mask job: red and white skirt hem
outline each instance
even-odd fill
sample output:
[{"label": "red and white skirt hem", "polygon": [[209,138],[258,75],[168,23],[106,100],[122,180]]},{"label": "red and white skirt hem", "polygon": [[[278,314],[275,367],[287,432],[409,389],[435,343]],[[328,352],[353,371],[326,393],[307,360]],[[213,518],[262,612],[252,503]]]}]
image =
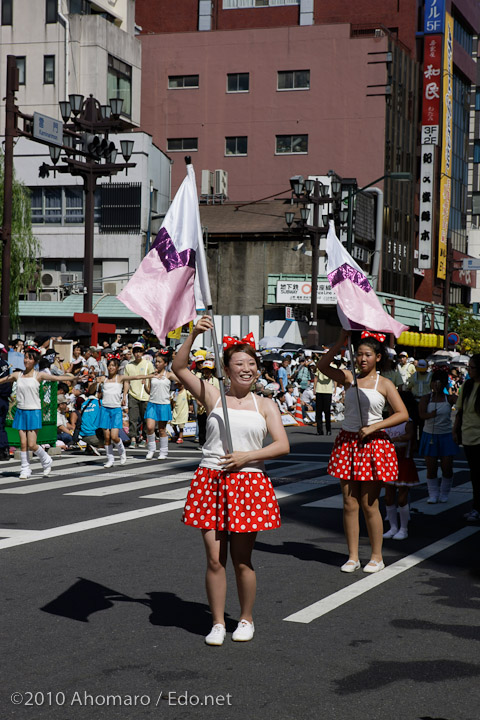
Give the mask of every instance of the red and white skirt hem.
[{"label": "red and white skirt hem", "polygon": [[379,431],[371,434],[364,441],[360,440],[357,433],[342,430],[335,441],[327,468],[327,472],[332,476],[342,480],[389,482],[395,482],[398,478],[398,463],[395,448],[385,432]]},{"label": "red and white skirt hem", "polygon": [[218,531],[243,532],[254,532],[278,528],[281,524],[279,508],[271,481],[263,472],[252,471],[227,472],[203,467],[199,467],[193,477],[187,497],[182,518],[184,524],[203,529],[214,529]]}]

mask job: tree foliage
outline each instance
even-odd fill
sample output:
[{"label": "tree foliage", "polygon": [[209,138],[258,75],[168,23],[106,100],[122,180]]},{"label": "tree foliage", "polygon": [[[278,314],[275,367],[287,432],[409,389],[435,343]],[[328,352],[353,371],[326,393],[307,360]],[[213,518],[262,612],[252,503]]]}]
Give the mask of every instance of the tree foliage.
[{"label": "tree foliage", "polygon": [[[33,234],[31,222],[31,212],[30,191],[24,184],[16,179],[14,174],[13,184],[11,257],[10,290],[10,327],[15,330],[19,326],[19,297],[38,285],[38,260],[40,252],[40,243]],[[0,223],[3,222],[4,165],[4,156],[0,151]],[[0,252],[0,268],[2,258]]]},{"label": "tree foliage", "polygon": [[457,305],[449,307],[449,331],[458,333],[460,340],[458,348],[460,351],[469,355],[480,352],[480,320],[475,316],[470,308],[462,305]]}]

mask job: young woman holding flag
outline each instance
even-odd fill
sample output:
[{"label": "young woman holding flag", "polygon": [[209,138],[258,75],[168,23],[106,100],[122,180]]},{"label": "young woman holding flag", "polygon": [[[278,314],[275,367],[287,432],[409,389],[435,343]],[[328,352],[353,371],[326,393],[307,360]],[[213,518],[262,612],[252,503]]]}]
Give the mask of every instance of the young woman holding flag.
[{"label": "young woman holding flag", "polygon": [[[203,458],[194,476],[184,509],[183,523],[201,529],[207,558],[206,586],[214,626],[204,641],[210,645],[222,645],[225,638],[226,569],[228,544],[235,571],[240,607],[240,621],[231,638],[235,641],[248,641],[253,638],[254,628],[252,613],[256,591],[256,578],[251,558],[257,531],[278,528],[280,524],[279,510],[271,482],[264,473],[263,462],[289,453],[289,444],[278,408],[272,400],[254,395],[251,388],[258,375],[258,365],[254,347],[248,337],[238,341],[231,338],[224,338],[224,370],[230,381],[226,400],[234,447],[228,449],[223,412],[220,402],[220,390],[192,373],[188,368],[189,353],[195,338],[213,327],[210,316],[204,316],[199,321],[185,342],[178,351],[172,365],[173,372],[196,399],[205,406],[208,415],[206,441],[203,447]],[[272,436],[272,444],[262,447],[267,432]]]},{"label": "young woman holding flag", "polygon": [[[350,557],[341,567],[342,572],[353,572],[361,567],[359,559],[359,511],[361,506],[364,515],[371,545],[371,558],[362,570],[368,573],[376,573],[384,568],[382,555],[383,524],[378,501],[383,482],[395,482],[398,474],[397,459],[394,446],[383,430],[408,421],[408,413],[393,383],[380,375],[377,369],[382,363],[385,335],[363,332],[354,358],[360,370],[355,382],[353,371],[331,368],[330,363],[343,346],[349,334],[343,329],[337,342],[320,360],[317,366],[321,372],[345,388],[345,419],[342,429],[335,442],[327,470],[330,475],[339,479],[342,487],[344,528]],[[387,401],[393,412],[386,419],[381,415]]]}]

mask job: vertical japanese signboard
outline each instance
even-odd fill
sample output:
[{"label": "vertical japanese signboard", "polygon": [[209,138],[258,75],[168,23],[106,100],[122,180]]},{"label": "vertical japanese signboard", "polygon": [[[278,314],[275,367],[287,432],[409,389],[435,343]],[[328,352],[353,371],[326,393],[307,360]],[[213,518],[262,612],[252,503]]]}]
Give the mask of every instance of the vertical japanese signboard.
[{"label": "vertical japanese signboard", "polygon": [[436,146],[433,144],[422,145],[421,162],[420,191],[419,228],[419,248],[418,267],[421,269],[428,269],[432,268],[432,247],[434,212],[434,179],[435,157]]},{"label": "vertical japanese signboard", "polygon": [[425,0],[424,27],[424,34],[432,34],[444,33],[445,17],[445,0]]},{"label": "vertical japanese signboard", "polygon": [[445,21],[443,79],[443,117],[442,140],[442,158],[441,165],[438,252],[437,271],[437,278],[446,279],[447,261],[447,239],[450,209],[451,191],[452,153],[453,89],[452,75],[453,71],[453,18],[446,12]]}]

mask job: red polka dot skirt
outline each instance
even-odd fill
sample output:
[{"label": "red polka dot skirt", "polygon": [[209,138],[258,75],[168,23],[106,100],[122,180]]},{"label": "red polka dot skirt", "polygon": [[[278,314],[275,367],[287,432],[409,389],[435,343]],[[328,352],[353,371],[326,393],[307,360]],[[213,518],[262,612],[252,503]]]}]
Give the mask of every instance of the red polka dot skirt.
[{"label": "red polka dot skirt", "polygon": [[262,472],[250,471],[228,472],[199,467],[193,477],[185,505],[182,520],[185,524],[202,529],[213,529],[221,531],[242,532],[254,532],[278,528],[281,524],[279,507],[270,479]]},{"label": "red polka dot skirt", "polygon": [[342,430],[336,439],[328,465],[327,471],[331,476],[344,480],[392,482],[396,481],[398,476],[398,464],[396,452],[393,444],[385,433],[381,431],[373,433],[363,443],[359,439],[357,433]]}]

